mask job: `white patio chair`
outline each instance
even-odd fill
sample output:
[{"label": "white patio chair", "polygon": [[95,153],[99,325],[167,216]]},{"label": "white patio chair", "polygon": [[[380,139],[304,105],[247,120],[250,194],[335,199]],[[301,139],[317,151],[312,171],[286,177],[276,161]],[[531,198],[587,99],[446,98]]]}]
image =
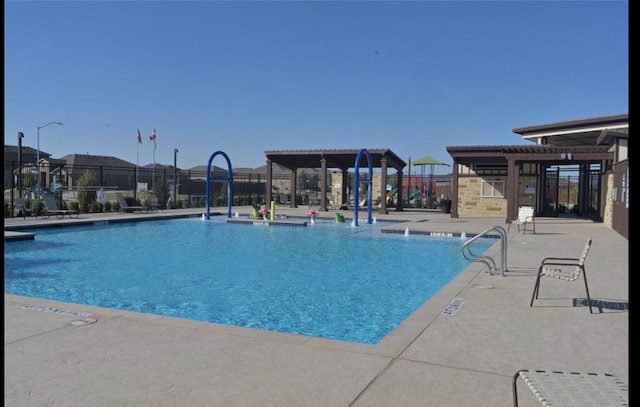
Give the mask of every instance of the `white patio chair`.
[{"label": "white patio chair", "polygon": [[541,277],[545,276],[571,282],[577,280],[582,273],[585,285],[587,300],[589,305],[590,313],[593,313],[591,301],[588,287],[584,263],[590,248],[592,240],[590,236],[586,242],[582,252],[579,258],[548,257],[543,260],[540,265],[535,283],[530,305],[532,308],[534,300],[538,298]]},{"label": "white patio chair", "polygon": [[535,219],[534,208],[531,206],[521,206],[518,210],[518,217],[510,222],[508,226],[508,231],[509,231],[511,224],[516,224],[518,228],[518,232],[520,232],[520,226],[522,226],[522,230],[523,234],[526,233],[527,225],[531,226],[534,234],[536,233],[535,226]]},{"label": "white patio chair", "polygon": [[518,407],[517,381],[518,377],[525,383],[535,396],[542,406],[579,406],[584,407],[629,406],[629,386],[627,382],[611,374],[590,372],[586,373],[573,371],[543,370],[523,370],[516,371],[512,379],[512,387],[514,407]]}]

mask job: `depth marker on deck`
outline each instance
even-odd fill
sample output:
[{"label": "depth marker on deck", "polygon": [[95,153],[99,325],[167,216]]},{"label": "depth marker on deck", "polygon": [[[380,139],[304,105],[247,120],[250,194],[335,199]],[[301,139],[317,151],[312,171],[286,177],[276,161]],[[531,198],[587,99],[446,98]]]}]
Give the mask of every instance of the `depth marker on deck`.
[{"label": "depth marker on deck", "polygon": [[462,305],[464,302],[464,300],[460,298],[455,298],[442,312],[441,314],[450,315],[452,315],[456,313],[458,309],[460,309]]},{"label": "depth marker on deck", "polygon": [[80,317],[87,317],[93,315],[92,313],[85,312],[71,311],[63,310],[53,307],[49,307],[34,305],[26,305],[21,308],[25,309],[38,311],[45,312],[50,312],[60,314],[73,316]]}]

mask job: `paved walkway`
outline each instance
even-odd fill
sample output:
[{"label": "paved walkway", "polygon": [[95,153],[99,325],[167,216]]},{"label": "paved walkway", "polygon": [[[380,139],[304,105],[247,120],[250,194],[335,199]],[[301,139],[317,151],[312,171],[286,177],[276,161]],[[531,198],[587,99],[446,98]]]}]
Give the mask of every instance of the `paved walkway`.
[{"label": "paved walkway", "polygon": [[[65,303],[5,294],[5,404],[11,406],[244,406],[393,407],[438,406],[471,407],[512,405],[511,377],[518,369],[531,369],[611,373],[628,382],[629,366],[629,294],[628,241],[600,223],[570,218],[536,218],[536,234],[522,234],[512,227],[507,240],[507,275],[490,274],[482,263],[473,263],[377,345],[365,345]],[[507,229],[502,218],[453,218],[440,211],[410,210],[373,215],[379,220],[400,220],[406,223],[384,226],[401,232],[408,228],[410,233],[441,232],[476,234],[496,225]],[[541,299],[529,307],[537,267],[545,256],[578,257],[588,236],[594,239],[586,264],[590,292],[596,306],[592,315],[587,310],[583,280],[571,283],[549,279],[542,281]],[[201,216],[203,209],[159,211],[153,214],[126,214],[82,215],[77,219],[6,219],[4,230],[33,225],[179,216]],[[521,407],[540,405],[523,384],[518,388]],[[277,208],[277,215],[303,216],[308,208]],[[456,298],[464,301],[454,314],[442,313]],[[500,264],[500,243],[487,252]],[[249,206],[232,209],[233,214],[249,215]],[[334,217],[334,210],[319,216]],[[342,212],[348,220],[352,214]]]}]

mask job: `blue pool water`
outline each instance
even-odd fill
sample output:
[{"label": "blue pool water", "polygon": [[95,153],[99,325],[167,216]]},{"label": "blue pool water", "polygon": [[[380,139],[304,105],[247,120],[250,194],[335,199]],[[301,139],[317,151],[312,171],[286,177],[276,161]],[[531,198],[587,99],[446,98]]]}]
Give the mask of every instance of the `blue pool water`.
[{"label": "blue pool water", "polygon": [[[462,239],[458,237],[436,237],[380,233],[381,223],[361,224],[357,227],[344,223],[318,221],[305,227],[228,224],[225,217],[214,217],[210,220],[194,218],[38,229],[34,241],[5,242],[5,293],[126,310],[371,344],[375,344],[469,265],[461,254]],[[474,253],[482,254],[496,239],[479,239],[474,245]]]}]

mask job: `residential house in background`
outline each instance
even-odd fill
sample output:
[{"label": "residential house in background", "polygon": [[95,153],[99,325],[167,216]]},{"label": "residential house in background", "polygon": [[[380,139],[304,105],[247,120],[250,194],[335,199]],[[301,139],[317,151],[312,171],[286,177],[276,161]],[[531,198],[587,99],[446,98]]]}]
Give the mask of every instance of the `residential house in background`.
[{"label": "residential house in background", "polygon": [[91,173],[95,178],[95,183],[94,187],[101,187],[113,189],[121,189],[128,188],[135,185],[135,173],[136,165],[112,156],[104,156],[84,154],[70,154],[58,159],[53,160],[49,159],[42,160],[41,166],[43,169],[43,186],[48,187],[55,182],[68,189],[77,189],[79,179],[86,174]]},{"label": "residential house in background", "polygon": [[[22,145],[21,154],[19,152],[19,147],[16,145],[4,145],[4,188],[7,189],[11,187],[11,185],[17,185],[18,168],[20,168],[20,160],[22,164],[23,185],[28,185],[24,182],[32,182],[34,186],[37,175],[37,169],[36,162],[38,154],[37,149]],[[41,159],[50,159],[50,154],[41,150],[39,154]]]}]

